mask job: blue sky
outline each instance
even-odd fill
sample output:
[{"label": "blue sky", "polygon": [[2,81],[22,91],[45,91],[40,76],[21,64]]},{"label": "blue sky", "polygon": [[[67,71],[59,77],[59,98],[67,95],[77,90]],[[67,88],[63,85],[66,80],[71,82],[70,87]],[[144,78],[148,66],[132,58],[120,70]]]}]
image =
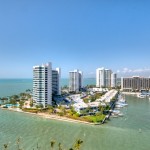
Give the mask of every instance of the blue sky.
[{"label": "blue sky", "polygon": [[49,61],[53,63],[53,68],[58,67],[62,67],[62,77],[68,77],[68,73],[69,71],[77,68],[83,71],[85,77],[95,77],[95,72],[96,68],[101,67],[109,68],[116,72],[118,72],[119,76],[136,75],[141,75],[150,76],[150,8],[149,10],[150,2],[146,0],[86,0],[11,0],[1,0],[0,3],[0,78],[32,78],[32,66],[48,62]]}]

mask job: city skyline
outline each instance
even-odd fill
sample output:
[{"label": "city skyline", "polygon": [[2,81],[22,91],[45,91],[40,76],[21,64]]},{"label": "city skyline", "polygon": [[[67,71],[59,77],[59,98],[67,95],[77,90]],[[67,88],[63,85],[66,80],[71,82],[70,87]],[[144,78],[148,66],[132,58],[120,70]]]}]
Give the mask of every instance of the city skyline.
[{"label": "city skyline", "polygon": [[149,43],[150,39],[150,32],[149,28],[150,22],[149,12],[150,14],[149,6],[150,2],[146,1],[100,1],[65,1],[45,1],[43,2],[38,0],[34,1],[8,1],[0,1],[0,16],[1,22],[0,26],[1,30],[0,35],[0,61],[1,59],[0,67],[1,69],[0,74],[0,78],[32,78],[32,66],[48,62],[52,62],[56,65],[53,68],[60,67],[62,71],[62,78],[69,78],[69,71],[77,68],[83,71],[85,77],[96,77],[96,68],[102,67],[109,68],[120,77],[136,75],[150,77],[150,64],[149,60],[150,50],[149,52],[150,47]]}]

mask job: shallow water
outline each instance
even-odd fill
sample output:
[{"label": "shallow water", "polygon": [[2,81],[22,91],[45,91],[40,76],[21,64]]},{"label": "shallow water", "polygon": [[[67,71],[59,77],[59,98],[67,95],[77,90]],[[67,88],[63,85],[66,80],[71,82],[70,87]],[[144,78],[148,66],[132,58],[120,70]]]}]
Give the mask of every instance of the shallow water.
[{"label": "shallow water", "polygon": [[[150,148],[149,140],[150,134],[150,103],[148,99],[140,99],[136,97],[132,96],[126,96],[128,104],[130,105],[120,110],[125,114],[124,117],[116,118],[111,118],[109,122],[101,126],[95,126],[65,122],[46,119],[33,115],[15,112],[13,112],[6,110],[0,110],[0,149],[2,149],[4,143],[9,143],[9,150],[16,150],[16,139],[21,136],[21,141],[20,146],[26,150],[31,150],[36,147],[38,142],[42,150],[46,150],[50,149],[50,140],[54,139],[55,140],[62,143],[64,147],[69,149],[74,143],[75,140],[79,138],[83,140],[84,142],[81,147],[82,150],[149,150]],[[55,149],[58,149],[57,142]]]}]

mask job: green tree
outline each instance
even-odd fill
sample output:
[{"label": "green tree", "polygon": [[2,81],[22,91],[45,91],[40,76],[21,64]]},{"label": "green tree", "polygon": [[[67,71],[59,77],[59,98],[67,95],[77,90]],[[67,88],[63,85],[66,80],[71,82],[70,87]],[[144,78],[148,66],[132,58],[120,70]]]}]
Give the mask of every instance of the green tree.
[{"label": "green tree", "polygon": [[101,114],[103,114],[103,113],[105,109],[105,107],[101,105],[100,104],[99,109]]},{"label": "green tree", "polygon": [[4,150],[7,150],[8,148],[8,144],[6,144],[2,145],[4,146]]},{"label": "green tree", "polygon": [[16,105],[17,103],[18,102],[14,99],[10,99],[10,104]]},{"label": "green tree", "polygon": [[53,150],[55,143],[55,142],[53,139],[51,142],[50,140],[50,145]]},{"label": "green tree", "polygon": [[20,144],[21,140],[19,137],[16,142],[17,146],[17,150],[23,150],[20,148]]},{"label": "green tree", "polygon": [[33,100],[31,100],[30,103],[30,107],[33,107]]},{"label": "green tree", "polygon": [[76,140],[76,141],[74,146],[75,150],[79,150],[81,146],[81,144],[84,142],[80,139]]},{"label": "green tree", "polygon": [[62,150],[62,144],[60,142],[58,145],[59,150]]},{"label": "green tree", "polygon": [[22,101],[19,101],[19,107],[21,110],[24,104],[24,101],[20,100]]}]

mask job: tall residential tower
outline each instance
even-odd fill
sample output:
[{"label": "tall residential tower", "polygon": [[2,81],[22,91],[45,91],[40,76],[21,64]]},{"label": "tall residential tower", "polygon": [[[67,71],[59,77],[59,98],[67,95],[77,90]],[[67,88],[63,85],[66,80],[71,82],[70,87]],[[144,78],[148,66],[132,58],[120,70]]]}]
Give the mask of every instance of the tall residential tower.
[{"label": "tall residential tower", "polygon": [[33,69],[33,100],[35,100],[37,104],[42,104],[45,108],[46,104],[47,104],[51,105],[52,103],[52,67],[51,63],[46,63],[48,64],[44,64],[39,66],[34,66]]},{"label": "tall residential tower", "polygon": [[72,92],[80,92],[78,91],[82,88],[83,76],[82,72],[78,70],[73,70],[75,71],[70,71],[69,74],[69,91]]},{"label": "tall residential tower", "polygon": [[56,70],[52,70],[52,65],[51,63],[47,63],[42,65],[36,66],[33,67],[33,100],[36,101],[37,104],[41,104],[45,107],[47,104],[52,105],[52,94],[56,95],[60,95],[61,93],[60,86],[60,82],[61,72],[60,68],[56,68]]},{"label": "tall residential tower", "polygon": [[104,87],[108,88],[109,87],[116,87],[116,83],[117,75],[115,73],[111,73],[113,72],[109,69],[102,68],[98,68],[97,70],[96,68],[96,87],[100,87],[100,88]]}]

